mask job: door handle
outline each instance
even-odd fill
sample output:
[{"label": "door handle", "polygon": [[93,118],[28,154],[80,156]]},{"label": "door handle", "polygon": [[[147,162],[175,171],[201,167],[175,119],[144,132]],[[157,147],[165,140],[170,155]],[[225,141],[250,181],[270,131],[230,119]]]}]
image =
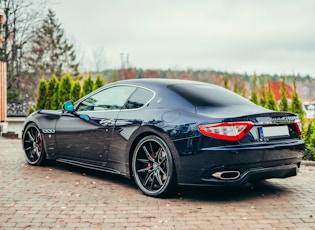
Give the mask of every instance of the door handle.
[{"label": "door handle", "polygon": [[113,122],[114,121],[110,120],[103,119],[98,123],[103,126],[107,126],[113,124]]}]

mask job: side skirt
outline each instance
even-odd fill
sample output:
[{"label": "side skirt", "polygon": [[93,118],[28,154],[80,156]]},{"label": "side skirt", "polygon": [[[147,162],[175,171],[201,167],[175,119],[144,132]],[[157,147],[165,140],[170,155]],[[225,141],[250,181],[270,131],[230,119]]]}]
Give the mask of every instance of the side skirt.
[{"label": "side skirt", "polygon": [[107,168],[96,165],[83,162],[74,160],[67,159],[61,158],[56,158],[58,159],[54,159],[58,162],[69,164],[81,167],[90,169],[95,170],[106,172],[112,173],[120,175],[122,174],[117,170],[111,169],[112,168]]}]

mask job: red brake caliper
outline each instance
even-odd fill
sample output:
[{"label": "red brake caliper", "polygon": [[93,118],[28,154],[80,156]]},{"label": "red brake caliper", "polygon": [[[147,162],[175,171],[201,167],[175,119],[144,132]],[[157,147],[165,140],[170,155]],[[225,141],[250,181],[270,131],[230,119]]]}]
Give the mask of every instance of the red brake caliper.
[{"label": "red brake caliper", "polygon": [[39,148],[40,153],[42,150],[42,141],[39,134],[37,137],[39,144],[38,143]]},{"label": "red brake caliper", "polygon": [[[149,170],[152,166],[153,165],[149,162],[147,166],[147,167]],[[154,154],[150,154],[150,155],[154,160],[155,155],[154,157]]]}]

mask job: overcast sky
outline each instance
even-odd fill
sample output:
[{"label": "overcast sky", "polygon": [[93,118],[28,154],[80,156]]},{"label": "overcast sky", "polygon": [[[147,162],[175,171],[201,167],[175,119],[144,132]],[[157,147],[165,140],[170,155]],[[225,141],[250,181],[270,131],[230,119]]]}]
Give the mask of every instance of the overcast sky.
[{"label": "overcast sky", "polygon": [[76,44],[86,61],[82,68],[95,68],[93,57],[95,50],[104,51],[107,61],[102,68],[121,68],[121,53],[129,57],[130,66],[140,68],[185,69],[210,69],[231,72],[245,73],[296,74],[315,76],[315,0],[249,0],[245,1],[219,0],[161,0],[157,1],[145,0],[57,0],[51,7],[55,12],[66,33]]}]

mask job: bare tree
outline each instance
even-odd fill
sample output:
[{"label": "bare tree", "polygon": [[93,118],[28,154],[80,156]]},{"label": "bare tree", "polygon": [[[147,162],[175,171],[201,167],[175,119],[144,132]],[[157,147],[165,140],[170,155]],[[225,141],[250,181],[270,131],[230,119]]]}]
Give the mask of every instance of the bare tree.
[{"label": "bare tree", "polygon": [[95,70],[100,73],[101,69],[105,69],[106,64],[107,66],[107,61],[105,49],[104,47],[98,47],[94,49],[93,54],[94,61],[95,65]]},{"label": "bare tree", "polygon": [[34,0],[30,1],[26,0],[0,0],[0,9],[3,9],[6,19],[2,29],[3,33],[3,42],[0,51],[0,60],[7,62],[7,71],[8,93],[8,99],[17,99],[18,95],[26,95],[23,91],[29,80],[31,80],[24,77],[24,73],[26,69],[25,53],[27,53],[29,41],[32,36],[33,29],[36,28],[43,17],[42,10],[45,6],[45,0]]}]

